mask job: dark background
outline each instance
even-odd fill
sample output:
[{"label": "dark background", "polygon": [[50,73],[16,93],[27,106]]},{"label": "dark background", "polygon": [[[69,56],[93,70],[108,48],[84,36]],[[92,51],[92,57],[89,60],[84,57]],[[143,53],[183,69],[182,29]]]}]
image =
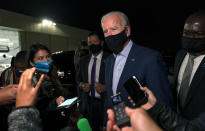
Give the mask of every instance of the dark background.
[{"label": "dark background", "polygon": [[[170,83],[172,83],[173,69],[174,61],[177,50],[180,48],[182,30],[186,19],[192,13],[205,8],[204,1],[195,0],[191,2],[187,0],[185,1],[180,0],[176,1],[171,0],[171,2],[167,0],[163,0],[162,2],[155,0],[146,1],[146,0],[102,0],[57,0],[59,1],[53,0],[5,0],[1,1],[0,8],[19,13],[27,15],[36,17],[41,19],[46,18],[58,23],[76,27],[89,30],[96,30],[102,32],[100,25],[101,16],[110,11],[117,10],[124,12],[129,18],[131,24],[132,30],[132,39],[137,43],[160,51],[166,63],[167,69],[168,70]],[[56,60],[57,65],[58,69],[63,70],[66,75],[60,79],[61,83],[74,95],[76,95],[74,65],[69,63],[65,64],[64,59],[58,59],[60,58],[69,58],[70,61],[73,61],[73,51],[70,52],[68,51],[53,57],[54,61]],[[63,57],[61,55],[67,56]]]},{"label": "dark background", "polygon": [[94,1],[88,0],[57,0],[59,1],[51,0],[43,0],[39,1],[35,0],[8,0],[0,3],[0,8],[32,16],[39,18],[47,18],[53,20],[54,22],[72,26],[90,30],[102,31],[100,25],[100,20],[102,15],[110,11],[115,10],[119,10],[127,14],[130,20],[131,25],[132,29],[132,38],[137,42],[145,46],[159,50],[163,55],[170,55],[174,54],[180,47],[180,39],[183,26],[185,19],[192,13],[199,10],[204,8],[203,2],[197,1],[190,2],[186,1],[171,2],[166,0],[163,2],[156,1],[152,2],[151,1],[120,0],[115,1],[113,0],[104,0],[102,1],[98,0]]}]

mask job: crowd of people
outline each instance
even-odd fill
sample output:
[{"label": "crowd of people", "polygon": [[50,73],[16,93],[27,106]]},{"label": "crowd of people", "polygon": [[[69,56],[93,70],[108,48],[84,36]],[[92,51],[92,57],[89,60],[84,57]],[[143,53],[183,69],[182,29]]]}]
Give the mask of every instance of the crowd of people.
[{"label": "crowd of people", "polygon": [[[203,101],[205,98],[203,84],[204,86],[205,72],[205,11],[196,12],[190,15],[186,20],[184,26],[181,43],[181,49],[176,56],[174,68],[174,87],[171,87],[168,78],[166,66],[162,56],[158,51],[141,46],[130,38],[131,32],[131,26],[127,15],[119,11],[112,11],[102,16],[101,21],[101,25],[104,36],[97,32],[91,32],[87,38],[87,42],[82,42],[82,48],[76,49],[75,63],[77,88],[76,89],[78,94],[79,104],[76,109],[81,117],[87,118],[93,131],[101,131],[105,130],[110,131],[159,131],[163,130],[184,131],[200,131],[205,130],[204,112],[205,108]],[[57,106],[64,102],[69,97],[68,93],[64,88],[58,79],[57,70],[53,63],[50,50],[42,44],[37,43],[30,46],[28,50],[19,52],[11,61],[11,66],[1,73],[0,104],[0,130],[16,130],[77,130],[77,127],[68,127],[65,118],[65,113],[62,117],[62,112],[57,109]],[[136,76],[143,87],[139,88],[147,93],[148,101],[136,109],[135,104],[123,85],[132,76]],[[131,121],[123,126],[116,125],[116,114],[113,109],[113,104],[110,97],[120,92],[126,107],[124,111]],[[106,43],[109,50],[104,48]]]},{"label": "crowd of people", "polygon": [[[30,48],[26,51],[19,51],[14,59],[14,65],[5,70],[1,75],[1,79],[2,81],[1,85],[2,87],[0,95],[1,107],[0,106],[1,114],[1,119],[0,128],[6,131],[8,127],[7,124],[7,119],[8,115],[15,107],[15,102],[17,91],[17,87],[19,83],[20,78],[24,70],[29,68],[36,67],[37,69],[36,73],[33,78],[33,86],[40,79],[40,75],[43,73],[45,77],[40,86],[41,87],[38,92],[37,96],[38,96],[35,102],[35,106],[39,111],[43,126],[43,130],[57,130],[66,125],[64,120],[64,124],[59,117],[61,116],[59,111],[55,108],[59,105],[68,97],[66,89],[63,88],[59,80],[58,81],[57,71],[55,67],[52,63],[51,53],[49,49],[45,46],[37,43],[30,46]],[[42,67],[43,64],[43,69]]]}]

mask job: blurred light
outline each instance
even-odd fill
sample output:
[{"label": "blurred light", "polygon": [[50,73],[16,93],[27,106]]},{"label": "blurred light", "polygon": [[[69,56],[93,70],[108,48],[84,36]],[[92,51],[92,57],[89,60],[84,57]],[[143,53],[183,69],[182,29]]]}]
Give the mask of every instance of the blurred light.
[{"label": "blurred light", "polygon": [[62,71],[57,71],[58,77],[64,77],[64,72]]},{"label": "blurred light", "polygon": [[43,25],[54,26],[57,24],[49,20],[45,19],[43,19],[42,22]]},{"label": "blurred light", "polygon": [[64,51],[58,51],[51,54],[55,55],[53,54],[59,54],[63,52]]}]

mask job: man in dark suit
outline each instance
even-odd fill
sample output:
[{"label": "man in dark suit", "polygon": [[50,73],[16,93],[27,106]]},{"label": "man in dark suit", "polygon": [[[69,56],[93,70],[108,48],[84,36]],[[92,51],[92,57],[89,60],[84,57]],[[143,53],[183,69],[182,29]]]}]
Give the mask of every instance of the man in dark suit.
[{"label": "man in dark suit", "polygon": [[[205,11],[199,11],[189,16],[186,21],[184,27],[182,39],[182,50],[180,50],[176,56],[175,63],[175,78],[176,90],[177,106],[178,111],[181,115],[187,119],[191,120],[198,116],[201,112],[205,111],[205,101],[204,103],[205,97],[204,93],[205,91],[205,57],[204,59],[205,53]],[[190,58],[193,57],[192,64],[192,70],[188,71],[187,70],[190,64]]]},{"label": "man in dark suit", "polygon": [[[159,101],[160,101],[171,107],[173,106],[173,99],[171,89],[168,81],[166,69],[165,64],[160,54],[156,51],[140,46],[136,44],[129,38],[131,33],[131,28],[127,16],[123,13],[118,11],[114,11],[107,14],[103,16],[101,20],[101,24],[104,34],[107,45],[114,53],[114,54],[107,58],[106,63],[106,68],[105,73],[107,93],[105,101],[105,110],[112,107],[112,102],[111,104],[110,96],[117,93],[117,92],[121,92],[126,106],[132,106],[128,99],[128,94],[123,85],[132,75],[135,75],[139,80],[142,86],[146,86],[152,91]],[[104,125],[106,121],[106,117],[104,123]],[[105,112],[105,117],[107,115]]]},{"label": "man in dark suit", "polygon": [[77,81],[79,86],[78,89],[78,95],[80,99],[80,113],[84,115],[84,117],[88,118],[90,124],[93,131],[98,131],[102,130],[103,120],[104,95],[106,90],[105,85],[105,60],[109,54],[103,51],[102,48],[104,42],[98,33],[94,32],[93,32],[88,35],[88,44],[91,54],[88,55],[81,58],[79,65],[79,70],[77,74]]}]

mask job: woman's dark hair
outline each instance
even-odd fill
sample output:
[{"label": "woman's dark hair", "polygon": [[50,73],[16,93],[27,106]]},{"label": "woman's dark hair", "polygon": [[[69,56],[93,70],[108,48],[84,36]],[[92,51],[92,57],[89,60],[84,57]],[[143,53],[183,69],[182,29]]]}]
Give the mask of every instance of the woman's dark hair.
[{"label": "woman's dark hair", "polygon": [[50,50],[45,46],[41,44],[37,43],[32,45],[31,45],[28,52],[28,58],[27,63],[28,61],[27,65],[28,63],[28,67],[31,67],[30,62],[33,62],[35,55],[39,50],[45,50],[50,54],[51,54]]}]

